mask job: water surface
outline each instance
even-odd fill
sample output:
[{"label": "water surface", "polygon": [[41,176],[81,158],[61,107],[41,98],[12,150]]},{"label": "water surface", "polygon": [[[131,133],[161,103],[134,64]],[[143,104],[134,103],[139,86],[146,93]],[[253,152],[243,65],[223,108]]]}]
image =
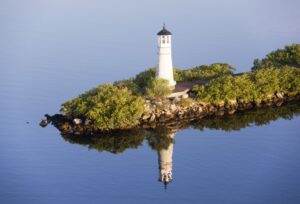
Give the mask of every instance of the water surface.
[{"label": "water surface", "polygon": [[[0,185],[1,199],[2,203],[95,203],[99,202],[120,203],[187,203],[298,203],[300,197],[298,192],[300,187],[300,152],[299,121],[300,105],[296,103],[282,107],[243,112],[232,116],[208,118],[190,123],[181,123],[176,125],[160,127],[153,130],[137,130],[130,132],[124,132],[108,136],[85,136],[60,134],[52,125],[43,129],[34,123],[19,122],[19,128],[12,131],[13,125],[2,129],[0,160],[2,164],[0,171]],[[172,173],[173,182],[162,182],[163,168]],[[159,162],[163,160],[164,164]]]}]

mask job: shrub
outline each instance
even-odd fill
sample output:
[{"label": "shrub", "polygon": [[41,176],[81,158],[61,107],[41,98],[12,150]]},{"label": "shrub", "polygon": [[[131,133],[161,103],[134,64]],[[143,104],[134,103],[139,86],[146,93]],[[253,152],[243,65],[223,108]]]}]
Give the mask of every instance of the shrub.
[{"label": "shrub", "polygon": [[296,68],[290,67],[284,67],[280,69],[272,68],[264,69],[254,72],[246,73],[242,75],[234,77],[232,76],[226,76],[211,80],[208,84],[200,86],[194,86],[192,90],[196,95],[196,98],[205,102],[218,103],[222,101],[228,101],[241,99],[247,102],[257,100],[261,100],[266,99],[273,95],[276,92],[282,92],[291,95],[295,95],[300,93],[300,70]]},{"label": "shrub", "polygon": [[111,84],[104,84],[87,92],[72,100],[68,101],[62,105],[61,111],[65,112],[66,114],[81,118],[90,119],[95,126],[101,130],[119,129],[123,129],[133,127],[137,125],[141,116],[144,111],[144,107],[145,101],[142,97],[132,95],[132,93],[127,87],[123,88],[119,88]]},{"label": "shrub", "polygon": [[194,100],[190,98],[182,98],[178,103],[179,105],[185,107],[189,106],[193,104]]},{"label": "shrub", "polygon": [[146,95],[150,97],[160,99],[165,98],[172,93],[172,88],[169,84],[169,81],[164,79],[154,79],[152,80],[151,80],[147,88],[146,89]]},{"label": "shrub", "polygon": [[210,78],[219,77],[227,75],[232,75],[235,69],[230,65],[229,64],[215,63],[216,64],[207,65],[203,65],[199,66],[186,70],[175,69],[174,72],[174,77],[176,81],[193,81],[205,79]]},{"label": "shrub", "polygon": [[280,92],[287,93],[292,96],[296,95],[296,94],[300,93],[300,69],[297,68],[285,67],[281,70],[280,75],[279,81],[280,87]]},{"label": "shrub", "polygon": [[254,60],[252,70],[256,70],[268,68],[272,67],[277,68],[281,68],[286,65],[289,66],[300,68],[300,44],[293,44],[288,46],[287,47],[286,45],[284,49],[279,49],[270,53],[266,55],[266,57],[261,60],[257,59]]},{"label": "shrub", "polygon": [[137,86],[140,88],[143,88],[147,86],[150,82],[151,81],[155,78],[156,69],[154,68],[149,68],[149,69],[138,74],[136,76],[134,79],[134,83],[138,85]]},{"label": "shrub", "polygon": [[122,80],[114,82],[114,85],[121,89],[126,87],[127,88],[135,95],[141,95],[141,89],[137,84],[134,79],[131,78],[131,79]]}]

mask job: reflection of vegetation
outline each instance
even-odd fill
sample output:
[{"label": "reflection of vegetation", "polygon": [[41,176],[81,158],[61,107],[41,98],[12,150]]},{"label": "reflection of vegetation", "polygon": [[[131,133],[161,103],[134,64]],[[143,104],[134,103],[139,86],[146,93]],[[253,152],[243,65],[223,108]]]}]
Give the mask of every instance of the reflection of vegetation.
[{"label": "reflection of vegetation", "polygon": [[203,131],[205,129],[203,128],[222,130],[228,131],[237,130],[254,125],[259,126],[267,124],[271,121],[277,120],[281,118],[286,119],[291,119],[295,116],[300,115],[300,103],[289,104],[284,106],[278,107],[270,107],[262,109],[251,110],[243,112],[236,113],[235,115],[230,115],[219,117],[214,116],[209,118],[197,121],[192,122],[192,127],[199,130]]},{"label": "reflection of vegetation", "polygon": [[114,154],[123,152],[127,149],[138,148],[142,143],[144,139],[144,131],[142,130],[133,130],[131,131],[121,131],[117,133],[113,134],[101,135],[82,135],[66,134],[62,134],[62,137],[67,141],[74,144],[78,144],[85,145],[89,148],[96,149],[100,152],[106,151]]},{"label": "reflection of vegetation", "polygon": [[150,147],[154,150],[159,151],[163,149],[167,149],[171,143],[174,143],[174,139],[171,136],[172,133],[171,130],[164,127],[158,127],[155,129],[151,130],[148,134],[146,138]]},{"label": "reflection of vegetation", "polygon": [[86,135],[66,134],[62,134],[62,137],[67,141],[73,144],[80,144],[92,149],[96,149],[100,152],[104,151],[116,154],[121,153],[128,149],[135,149],[142,145],[145,138],[146,138],[151,148],[158,151],[162,149],[167,149],[170,144],[173,143],[173,139],[169,135],[171,131],[164,127],[148,130],[139,129],[135,130],[119,131],[112,134],[94,135]]},{"label": "reflection of vegetation", "polygon": [[189,124],[195,129],[202,131],[206,128],[229,131],[239,130],[253,125],[258,126],[264,125],[281,118],[290,120],[295,116],[300,115],[300,103],[298,102],[279,107],[270,107],[262,109],[251,110],[243,112],[240,112],[234,115],[229,115],[221,117],[210,117],[195,121],[190,122],[186,121],[181,121],[152,129],[140,129],[123,131],[119,131],[112,134],[98,135],[86,135],[62,134],[62,137],[68,142],[87,146],[89,148],[96,149],[100,152],[104,151],[116,154],[124,152],[126,149],[137,148],[142,145],[145,138],[152,150],[159,151],[163,149],[167,149],[170,144],[174,142],[172,135],[178,131],[189,127]]}]

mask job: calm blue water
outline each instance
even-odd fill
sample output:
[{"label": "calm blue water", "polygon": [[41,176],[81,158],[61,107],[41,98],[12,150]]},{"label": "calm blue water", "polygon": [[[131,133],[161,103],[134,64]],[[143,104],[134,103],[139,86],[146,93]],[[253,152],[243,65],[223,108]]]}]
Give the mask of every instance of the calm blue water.
[{"label": "calm blue water", "polygon": [[[35,120],[30,120],[28,125],[22,113],[20,117],[12,117],[3,118],[1,124],[0,159],[1,163],[0,176],[0,203],[97,203],[101,202],[114,203],[236,203],[299,203],[300,199],[299,191],[300,187],[300,142],[299,127],[300,117],[296,116],[290,120],[279,118],[275,121],[265,120],[268,124],[260,126],[253,125],[253,121],[242,123],[236,122],[234,127],[249,126],[238,131],[213,130],[216,128],[226,128],[213,119],[207,119],[208,123],[201,122],[176,133],[173,154],[173,179],[165,191],[163,183],[159,182],[158,155],[141,136],[132,135],[135,141],[131,147],[139,146],[136,148],[121,149],[122,153],[114,154],[107,151],[98,152],[95,148],[97,143],[91,141],[83,145],[77,143],[86,143],[80,140],[72,144],[64,140],[56,129],[50,125],[44,129],[40,128]],[[120,145],[112,144],[106,140],[99,140],[98,145],[99,150],[105,145],[111,150],[118,150]],[[250,114],[246,114],[238,119],[245,119]],[[204,131],[193,129],[204,127]],[[127,140],[123,138],[125,144]]]},{"label": "calm blue water", "polygon": [[[114,154],[107,151],[98,152],[97,148],[107,145],[107,140],[93,142],[74,141],[62,137],[56,128],[49,126],[44,129],[37,125],[45,113],[54,114],[59,110],[61,103],[99,84],[129,77],[156,64],[156,34],[161,28],[163,22],[167,22],[167,28],[173,32],[173,57],[175,66],[184,68],[217,62],[229,63],[235,65],[238,72],[250,70],[254,58],[260,58],[270,51],[282,47],[287,44],[300,42],[299,1],[289,0],[284,4],[280,0],[252,1],[194,1],[182,2],[173,0],[144,2],[136,0],[121,1],[25,0],[0,0],[0,203],[44,204],[55,203],[235,203],[287,203],[295,204],[300,202],[300,117],[296,115],[288,120],[286,113],[265,121],[261,127],[247,121],[247,116],[236,119],[231,122],[238,127],[247,126],[235,131],[223,131],[232,120],[209,120],[204,124],[193,125],[176,133],[173,154],[173,181],[164,190],[164,184],[158,181],[159,176],[158,153],[148,145],[148,140],[143,135],[130,145],[137,148],[124,148],[122,153]],[[261,114],[255,118],[259,118],[267,114]]]}]

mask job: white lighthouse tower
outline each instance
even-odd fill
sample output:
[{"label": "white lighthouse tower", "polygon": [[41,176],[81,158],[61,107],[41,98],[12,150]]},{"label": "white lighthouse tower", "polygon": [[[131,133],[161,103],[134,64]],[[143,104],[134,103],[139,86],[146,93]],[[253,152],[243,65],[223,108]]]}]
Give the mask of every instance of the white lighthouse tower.
[{"label": "white lighthouse tower", "polygon": [[156,69],[156,78],[161,79],[165,79],[169,81],[169,85],[171,86],[175,86],[176,85],[176,81],[174,81],[173,72],[172,56],[171,47],[171,39],[172,33],[166,29],[164,25],[162,30],[157,33],[158,37],[158,65]]}]

